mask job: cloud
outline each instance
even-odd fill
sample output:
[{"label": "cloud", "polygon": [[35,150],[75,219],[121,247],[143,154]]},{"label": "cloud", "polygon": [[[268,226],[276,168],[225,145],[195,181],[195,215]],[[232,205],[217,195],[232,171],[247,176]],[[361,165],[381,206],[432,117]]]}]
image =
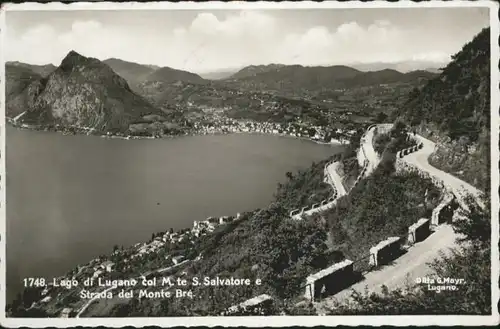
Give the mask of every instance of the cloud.
[{"label": "cloud", "polygon": [[[347,64],[355,62],[392,62],[408,60],[422,60],[441,61],[449,56],[447,49],[437,49],[425,39],[426,29],[416,30],[406,30],[386,20],[377,20],[365,26],[353,21],[345,22],[337,26],[321,26],[297,27],[293,30],[270,11],[265,12],[251,11],[243,11],[221,17],[208,12],[198,14],[192,21],[168,30],[161,29],[153,20],[149,26],[135,26],[129,22],[119,26],[93,20],[78,20],[65,30],[58,30],[48,22],[36,25],[21,33],[11,29],[7,32],[6,60],[17,60],[37,64],[45,64],[51,62],[57,65],[70,50],[75,50],[85,55],[103,59],[114,57],[136,62],[166,66],[200,72],[224,68],[256,64],[280,63],[289,64],[316,65]],[[459,48],[448,51],[456,52]]]}]

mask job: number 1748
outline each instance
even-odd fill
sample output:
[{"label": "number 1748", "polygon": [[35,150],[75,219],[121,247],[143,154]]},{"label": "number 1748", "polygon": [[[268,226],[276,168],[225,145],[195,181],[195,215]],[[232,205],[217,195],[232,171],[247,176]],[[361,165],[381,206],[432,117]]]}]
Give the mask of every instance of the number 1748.
[{"label": "number 1748", "polygon": [[46,282],[44,278],[25,278],[23,279],[24,285],[24,287],[42,287],[46,285]]}]

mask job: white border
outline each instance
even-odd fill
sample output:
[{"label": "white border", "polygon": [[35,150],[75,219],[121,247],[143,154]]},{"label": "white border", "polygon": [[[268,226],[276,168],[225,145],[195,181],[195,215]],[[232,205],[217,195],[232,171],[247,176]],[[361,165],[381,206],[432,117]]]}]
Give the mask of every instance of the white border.
[{"label": "white border", "polygon": [[[141,3],[77,3],[67,4],[57,3],[41,4],[37,3],[9,4],[3,5],[0,14],[0,38],[0,107],[0,142],[1,148],[0,168],[2,176],[0,187],[1,205],[0,267],[1,280],[0,285],[0,324],[6,327],[18,327],[22,326],[37,327],[99,326],[118,327],[130,325],[140,327],[148,325],[173,326],[238,326],[259,327],[263,325],[273,327],[294,325],[308,327],[320,325],[369,325],[373,326],[388,325],[402,326],[409,325],[494,325],[500,323],[497,305],[500,295],[498,286],[499,270],[499,231],[498,210],[500,202],[498,193],[499,179],[499,152],[496,147],[499,142],[499,73],[498,68],[499,58],[498,35],[499,37],[498,2],[481,0],[472,2],[460,1],[445,2],[437,1],[418,3],[403,1],[393,3],[378,1],[364,3],[359,1],[345,2],[289,2],[285,3],[263,2],[246,3],[242,2],[223,3],[219,2],[201,3],[173,3],[163,2]],[[404,8],[435,8],[438,7],[446,8],[457,7],[485,7],[490,9],[491,53],[491,190],[492,210],[492,249],[491,253],[492,283],[492,316],[459,316],[451,315],[429,316],[290,316],[232,317],[175,317],[153,318],[71,318],[67,319],[53,318],[47,319],[5,318],[6,296],[3,292],[6,278],[5,259],[5,243],[4,232],[6,232],[5,193],[5,133],[5,68],[3,55],[5,27],[5,11],[96,10],[173,10],[178,9],[203,10],[274,9],[303,9]]]}]

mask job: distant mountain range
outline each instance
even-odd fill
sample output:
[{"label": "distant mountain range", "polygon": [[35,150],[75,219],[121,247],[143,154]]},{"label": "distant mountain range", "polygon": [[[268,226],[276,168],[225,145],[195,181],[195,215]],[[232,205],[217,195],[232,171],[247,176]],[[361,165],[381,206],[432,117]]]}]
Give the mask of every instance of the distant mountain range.
[{"label": "distant mountain range", "polygon": [[220,80],[225,79],[230,77],[238,71],[240,70],[238,69],[225,69],[221,70],[218,70],[200,73],[198,73],[203,79],[210,80]]},{"label": "distant mountain range", "polygon": [[373,71],[378,71],[386,69],[390,69],[398,71],[403,73],[407,73],[413,71],[427,71],[435,73],[439,72],[441,68],[446,66],[448,62],[442,62],[418,61],[404,61],[402,62],[385,62],[363,63],[352,63],[348,65],[352,67],[364,72]]},{"label": "distant mountain range", "polygon": [[15,67],[24,68],[29,70],[43,77],[47,76],[55,70],[56,68],[57,67],[52,64],[42,65],[36,65],[23,63],[21,62],[14,61],[10,62],[6,62],[12,67]]},{"label": "distant mountain range", "polygon": [[128,81],[132,88],[134,88],[142,83],[150,81],[155,81],[163,83],[171,83],[179,81],[195,83],[204,83],[207,81],[198,75],[190,72],[175,69],[168,67],[160,67],[156,66],[139,64],[118,59],[113,58],[102,61],[111,67],[114,71]]},{"label": "distant mountain range", "polygon": [[[405,73],[413,71],[427,71],[433,73],[440,73],[440,69],[446,66],[448,62],[440,62],[424,61],[410,60],[412,61],[390,62],[356,63],[352,63],[347,65],[348,66],[364,72],[375,71],[380,71],[386,69],[390,69]],[[214,80],[218,80],[231,78],[236,79],[254,75],[281,66],[286,66],[282,64],[270,64],[266,65],[253,65],[230,69],[222,69],[209,72],[199,73],[199,75],[205,79]]]},{"label": "distant mountain range", "polygon": [[[115,58],[111,58],[102,61],[127,81],[132,90],[141,93],[146,85],[153,83],[164,85],[180,82],[198,84],[206,84],[214,80],[219,84],[224,83],[231,87],[238,88],[268,89],[273,90],[300,88],[301,89],[314,90],[328,88],[347,88],[401,82],[411,82],[415,79],[428,79],[440,72],[437,68],[429,68],[425,70],[417,70],[404,73],[386,67],[397,65],[384,63],[374,64],[361,64],[354,67],[340,65],[332,66],[310,66],[276,64],[262,65],[250,65],[235,72],[229,71],[219,71],[203,74],[204,77],[191,72],[164,67],[134,63]],[[17,62],[8,62],[11,71],[15,71],[14,66],[19,68],[17,74],[21,74],[21,68],[25,68],[25,74],[37,74],[44,77],[56,69],[55,65],[33,65]],[[385,67],[384,68],[366,72],[362,69]]]},{"label": "distant mountain range", "polygon": [[118,131],[123,132],[136,122],[145,122],[144,116],[152,115],[157,116],[158,121],[164,122],[172,106],[181,105],[180,100],[195,99],[202,103],[206,99],[219,99],[223,107],[225,98],[230,103],[227,97],[236,90],[241,94],[246,90],[254,92],[290,92],[300,97],[303,93],[314,93],[330,90],[396,83],[416,83],[433,78],[437,74],[421,70],[404,73],[391,69],[366,72],[343,65],[307,67],[299,65],[270,64],[245,67],[226,78],[221,80],[204,79],[198,74],[166,67],[160,67],[135,63],[113,58],[102,61],[85,57],[71,50],[58,67],[51,65],[33,65],[16,62],[6,62],[6,76],[7,116],[14,117],[25,111],[22,122],[40,124],[55,124],[91,127],[99,130]]},{"label": "distant mountain range", "polygon": [[408,83],[417,82],[421,79],[429,79],[435,76],[435,73],[421,70],[404,73],[390,69],[385,69],[377,71],[363,72],[352,67],[339,65],[333,66],[323,66],[307,67],[299,65],[286,65],[270,64],[272,65],[252,66],[244,68],[229,78],[225,80],[229,85],[240,88],[258,90],[319,91],[327,89],[339,89],[361,87],[373,85],[396,83]]}]

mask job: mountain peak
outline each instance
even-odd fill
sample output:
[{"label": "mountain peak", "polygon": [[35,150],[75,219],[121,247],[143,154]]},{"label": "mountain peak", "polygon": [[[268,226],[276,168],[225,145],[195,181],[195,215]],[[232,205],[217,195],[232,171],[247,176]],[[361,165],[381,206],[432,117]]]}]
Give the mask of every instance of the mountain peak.
[{"label": "mountain peak", "polygon": [[71,50],[65,57],[62,61],[60,67],[62,69],[65,71],[69,71],[73,68],[80,65],[84,65],[96,62],[98,61],[94,58],[86,57],[73,50]]}]

